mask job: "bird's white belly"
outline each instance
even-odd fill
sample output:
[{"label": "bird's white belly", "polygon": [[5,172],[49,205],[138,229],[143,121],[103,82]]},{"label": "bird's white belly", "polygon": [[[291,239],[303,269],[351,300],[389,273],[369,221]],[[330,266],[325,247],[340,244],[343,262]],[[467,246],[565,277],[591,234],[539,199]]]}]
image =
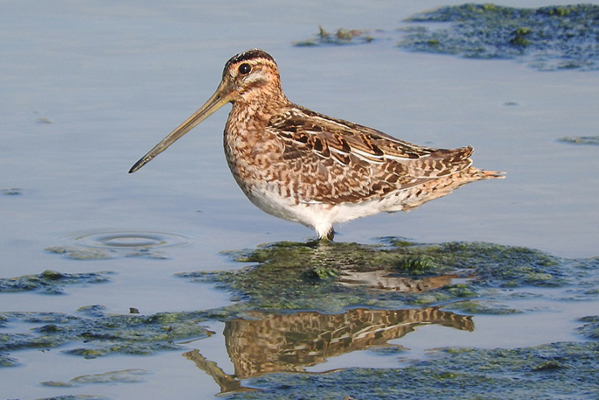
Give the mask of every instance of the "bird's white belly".
[{"label": "bird's white belly", "polygon": [[266,187],[253,186],[252,188],[247,188],[243,191],[255,206],[272,215],[289,221],[298,222],[308,227],[313,228],[321,235],[325,235],[334,224],[347,222],[354,219],[372,215],[385,211],[399,211],[402,209],[392,207],[403,199],[402,193],[383,198],[355,203],[326,204],[317,202],[309,203],[296,203],[294,199],[286,196],[282,196],[275,191],[270,190]]}]

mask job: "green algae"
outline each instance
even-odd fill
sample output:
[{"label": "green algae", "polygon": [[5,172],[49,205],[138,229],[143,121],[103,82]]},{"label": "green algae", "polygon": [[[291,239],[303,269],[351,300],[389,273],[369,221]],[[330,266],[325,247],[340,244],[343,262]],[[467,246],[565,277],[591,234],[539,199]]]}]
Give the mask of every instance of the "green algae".
[{"label": "green algae", "polygon": [[306,280],[325,280],[337,277],[339,273],[338,269],[323,267],[314,267],[303,272],[302,277]]},{"label": "green algae", "polygon": [[13,188],[5,189],[0,189],[0,193],[4,195],[11,196],[17,196],[22,194],[22,189],[14,187]]},{"label": "green algae", "polygon": [[406,367],[384,369],[354,368],[319,374],[274,374],[248,380],[245,384],[262,390],[258,392],[235,393],[228,398],[235,399],[301,399],[306,398],[341,399],[347,396],[357,399],[420,399],[424,398],[469,399],[483,398],[488,399],[519,398],[536,399],[561,397],[566,398],[590,398],[599,395],[599,388],[596,383],[599,378],[599,344],[595,342],[575,343],[565,342],[528,348],[510,349],[486,349],[452,348],[442,349],[423,359],[408,362]]},{"label": "green algae", "polygon": [[0,293],[5,292],[37,291],[46,294],[63,294],[62,287],[66,285],[79,284],[89,284],[104,283],[110,280],[105,276],[112,272],[82,273],[62,273],[55,271],[47,270],[39,274],[24,275],[24,276],[12,278],[0,278]]},{"label": "green algae", "polygon": [[52,253],[64,255],[65,257],[78,260],[92,260],[107,259],[111,258],[111,251],[107,249],[92,249],[72,247],[63,246],[47,247],[44,250]]},{"label": "green algae", "polygon": [[368,349],[369,352],[376,355],[385,356],[400,356],[404,354],[410,350],[400,345],[386,344],[388,345],[372,347]]},{"label": "green algae", "polygon": [[[82,317],[60,313],[10,312],[4,312],[0,314],[8,323],[24,323],[38,325],[23,332],[13,333],[0,333],[0,355],[6,359],[0,366],[10,366],[16,364],[8,358],[7,352],[35,348],[44,349],[55,348],[65,344],[81,342],[84,346],[64,351],[68,354],[91,358],[114,354],[148,355],[160,351],[181,349],[174,341],[202,338],[208,336],[208,332],[197,323],[204,320],[204,312],[182,312],[160,313],[148,316],[136,315],[108,315],[98,314]],[[94,311],[102,307],[93,306]]]},{"label": "green algae", "polygon": [[453,310],[469,314],[505,315],[522,313],[522,311],[494,301],[476,300],[466,300],[453,303],[447,308]]},{"label": "green algae", "polygon": [[95,304],[97,305],[92,305],[79,307],[76,311],[84,315],[86,315],[92,317],[103,317],[106,309],[106,307],[102,305],[99,305]]},{"label": "green algae", "polygon": [[[417,25],[403,26],[393,31],[377,30],[348,30],[340,28],[334,33],[330,33],[320,26],[319,33],[310,39],[294,42],[294,46],[322,46],[372,43],[373,41],[389,42],[394,38],[400,48],[413,51],[461,56],[465,58],[488,59],[513,59],[526,61],[531,67],[544,71],[550,71],[574,69],[583,70],[599,70],[599,26],[596,22],[599,18],[599,6],[587,4],[542,7],[534,9],[497,6],[493,4],[464,4],[457,6],[448,6],[419,13],[407,19],[408,23],[427,23],[428,26]],[[437,29],[429,28],[431,23],[448,23],[450,27],[444,26]]]},{"label": "green algae", "polygon": [[[419,244],[400,238],[387,237],[374,246],[352,243],[284,242],[264,245],[252,250],[226,252],[228,256],[248,265],[236,271],[190,272],[176,275],[195,281],[212,282],[235,295],[236,304],[213,310],[176,313],[108,315],[103,305],[89,305],[78,308],[76,314],[7,312],[0,313],[0,328],[20,323],[25,327],[20,332],[0,334],[0,367],[19,365],[10,353],[25,349],[47,349],[69,344],[65,354],[91,359],[116,354],[146,356],[162,351],[183,350],[179,342],[204,338],[211,334],[198,324],[207,320],[225,321],[226,326],[256,323],[263,338],[273,338],[263,327],[272,327],[286,338],[286,345],[296,339],[300,350],[312,341],[300,340],[306,332],[287,329],[303,326],[302,313],[311,321],[335,320],[337,316],[311,312],[291,313],[282,310],[358,311],[354,306],[368,306],[360,312],[368,314],[373,307],[427,314],[422,306],[459,312],[440,311],[451,316],[451,321],[470,321],[467,330],[474,330],[471,314],[501,315],[523,312],[505,304],[509,299],[527,298],[526,288],[560,288],[572,294],[572,299],[596,299],[599,285],[599,259],[565,259],[527,248],[481,243],[456,242],[437,244]],[[261,391],[232,394],[232,398],[308,398],[337,399],[349,396],[355,399],[402,398],[545,398],[556,392],[568,397],[591,397],[599,393],[593,384],[597,380],[599,345],[595,341],[584,343],[559,343],[532,348],[491,350],[462,348],[440,349],[419,360],[406,361],[399,346],[383,345],[367,348],[371,352],[380,356],[398,357],[398,368],[382,369],[354,368],[323,374],[269,373],[242,381]],[[128,382],[126,372],[119,378],[121,370],[62,381],[41,382],[43,386],[72,387],[94,382],[107,383]],[[590,339],[597,339],[597,316],[580,319],[585,324],[576,331]],[[256,363],[259,357],[250,352],[234,352],[228,347],[229,356]],[[256,315],[256,309],[277,310],[263,326]],[[353,350],[358,338],[368,339],[362,326],[355,325],[358,336],[348,343],[348,352]],[[246,343],[247,350],[256,349],[256,341],[244,341],[249,328],[237,335],[240,345]],[[291,360],[290,348],[286,348],[280,360]],[[62,279],[60,273],[48,273],[47,278]],[[269,322],[274,319],[287,321],[279,326]],[[315,339],[326,337],[319,331],[313,331]],[[133,381],[143,377],[133,374]],[[230,335],[225,341],[231,346]]]},{"label": "green algae", "polygon": [[316,36],[310,39],[294,42],[293,45],[301,47],[323,45],[342,45],[353,44],[368,43],[372,42],[375,38],[372,31],[366,30],[361,30],[353,29],[349,30],[342,28],[337,29],[336,33],[331,33],[327,31],[321,26],[319,26],[319,31]]},{"label": "green algae", "polygon": [[519,287],[528,286],[551,287],[563,287],[569,284],[575,283],[575,277],[568,267],[568,261],[558,258],[537,250],[520,247],[505,246],[483,243],[474,243],[455,242],[442,244],[436,254],[437,260],[453,268],[468,267],[474,267],[476,274],[482,282],[489,286],[504,287]]},{"label": "green algae", "polygon": [[13,367],[19,365],[18,361],[15,359],[4,354],[0,353],[0,368],[5,367]]},{"label": "green algae", "polygon": [[599,27],[596,22],[599,17],[599,6],[587,4],[543,7],[535,9],[505,7],[492,4],[465,4],[458,6],[449,6],[420,13],[408,19],[409,22],[443,22],[450,23],[450,27],[432,30],[426,28],[407,32],[399,46],[407,50],[457,55],[468,58],[491,59],[527,59],[531,66],[540,70],[578,69],[583,70],[599,70]]},{"label": "green algae", "polygon": [[0,352],[11,351],[25,349],[33,349],[37,348],[46,349],[59,346],[68,342],[68,338],[64,337],[52,336],[44,335],[42,331],[42,335],[36,335],[28,333],[0,333]]},{"label": "green algae", "polygon": [[410,257],[408,256],[398,261],[396,268],[400,271],[408,273],[411,275],[424,275],[428,274],[433,273],[436,267],[432,258],[425,256],[420,256]]},{"label": "green algae", "polygon": [[105,373],[97,374],[82,375],[65,382],[57,381],[51,381],[41,382],[40,384],[44,386],[57,387],[74,387],[87,384],[126,383],[131,383],[140,382],[145,379],[141,376],[150,374],[150,372],[142,369],[126,369],[128,370],[110,371]]},{"label": "green algae", "polygon": [[107,345],[98,344],[91,348],[82,347],[65,351],[66,354],[74,355],[83,357],[87,359],[92,359],[105,356],[112,354],[121,354],[143,356],[151,355],[161,351],[181,350],[181,347],[173,343],[147,343],[125,342],[127,343],[122,343]]},{"label": "green algae", "polygon": [[599,136],[575,136],[571,137],[564,137],[557,139],[562,142],[575,144],[592,145],[599,145]]},{"label": "green algae", "polygon": [[91,248],[67,246],[55,246],[46,248],[43,250],[53,253],[62,255],[67,258],[78,260],[95,260],[110,259],[124,257],[135,257],[157,259],[167,259],[168,257],[161,252],[144,248],[121,249],[117,248]]},{"label": "green algae", "polygon": [[[307,309],[331,312],[354,306],[365,305],[386,308],[400,308],[409,305],[425,306],[451,303],[468,299],[491,299],[498,296],[497,290],[531,287],[568,288],[580,298],[593,296],[592,289],[598,286],[599,259],[571,260],[563,259],[532,249],[491,244],[458,242],[426,245],[385,238],[381,245],[362,245],[354,243],[278,243],[262,246],[254,250],[227,253],[238,261],[256,263],[234,271],[181,273],[176,275],[195,281],[214,282],[218,287],[231,291],[236,301],[242,301],[253,309]],[[479,312],[494,313],[512,313],[518,310],[501,309],[491,303],[462,303],[474,309],[477,304]],[[452,282],[460,277],[460,283]]]},{"label": "green algae", "polygon": [[599,339],[599,316],[588,316],[580,319],[579,321],[586,323],[581,327],[577,328],[577,332],[583,335],[590,339]]}]

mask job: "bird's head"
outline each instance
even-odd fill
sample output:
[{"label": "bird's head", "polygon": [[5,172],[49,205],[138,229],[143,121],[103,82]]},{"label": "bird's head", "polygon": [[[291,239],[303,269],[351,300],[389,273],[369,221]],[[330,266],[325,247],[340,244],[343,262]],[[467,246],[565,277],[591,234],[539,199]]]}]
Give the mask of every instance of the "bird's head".
[{"label": "bird's head", "polygon": [[263,50],[253,49],[234,56],[226,62],[223,72],[222,79],[216,91],[206,102],[203,106],[159,143],[143,157],[135,163],[129,172],[135,172],[213,113],[227,103],[238,103],[250,104],[259,101],[269,104],[279,101],[286,101],[281,89],[279,72],[274,58]]}]

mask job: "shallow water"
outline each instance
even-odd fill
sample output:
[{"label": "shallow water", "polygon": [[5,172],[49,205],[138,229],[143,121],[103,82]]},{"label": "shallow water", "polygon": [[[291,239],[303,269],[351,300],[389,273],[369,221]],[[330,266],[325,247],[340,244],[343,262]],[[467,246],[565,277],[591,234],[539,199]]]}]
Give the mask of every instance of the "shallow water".
[{"label": "shallow water", "polygon": [[[207,310],[229,304],[229,294],[206,284],[192,283],[173,275],[178,272],[221,270],[240,268],[220,251],[257,247],[260,243],[314,239],[314,233],[302,226],[268,216],[248,202],[234,182],[224,160],[221,134],[227,114],[225,107],[133,176],[126,173],[133,163],[201,105],[216,89],[226,59],[248,48],[261,47],[273,54],[279,65],[286,94],[293,101],[326,114],[368,125],[411,142],[438,147],[475,146],[474,165],[507,172],[507,180],[476,182],[410,213],[369,217],[338,227],[337,241],[371,243],[381,236],[403,236],[419,242],[481,241],[535,248],[563,257],[598,257],[599,213],[598,147],[559,142],[562,136],[594,136],[599,122],[599,73],[578,71],[540,72],[514,60],[474,60],[401,51],[392,41],[376,41],[367,45],[304,48],[291,45],[316,33],[319,23],[332,31],[338,27],[395,30],[402,19],[427,8],[462,2],[390,1],[371,3],[265,2],[258,4],[187,1],[108,3],[58,1],[50,3],[27,0],[0,4],[0,221],[1,278],[8,278],[54,270],[66,273],[114,271],[108,284],[67,286],[63,295],[46,295],[36,292],[0,293],[0,311],[73,312],[85,305],[102,304],[108,313],[127,314],[131,306],[146,314],[169,311]],[[146,394],[146,398],[210,398],[220,390],[214,380],[177,352],[162,352],[148,357],[116,355],[89,360],[52,351],[34,349],[11,353],[20,366],[3,369],[3,398],[35,398],[89,393],[124,399]],[[425,325],[396,342],[412,350],[405,357],[421,358],[428,349],[447,346],[514,347],[581,339],[573,333],[574,319],[596,313],[598,302],[528,301],[544,311],[514,316],[477,316],[475,332]],[[77,376],[140,368],[151,372],[139,382],[59,388],[39,385],[44,381],[67,381]],[[357,351],[311,367],[314,372],[350,366],[395,366],[398,359]],[[213,323],[214,336],[188,344],[232,374],[224,348],[223,323]],[[75,258],[68,250],[97,250],[105,256],[97,259]],[[7,325],[0,332],[28,330],[23,326]],[[525,6],[522,2],[501,1],[498,5]],[[47,248],[63,248],[67,252],[56,255]],[[530,2],[529,6],[549,5],[553,2]]]}]

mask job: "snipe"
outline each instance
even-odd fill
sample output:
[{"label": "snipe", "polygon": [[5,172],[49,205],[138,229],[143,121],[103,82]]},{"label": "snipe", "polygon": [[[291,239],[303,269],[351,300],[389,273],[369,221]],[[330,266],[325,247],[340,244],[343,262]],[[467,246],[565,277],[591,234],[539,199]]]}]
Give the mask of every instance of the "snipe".
[{"label": "snipe", "polygon": [[502,173],[482,170],[471,166],[472,146],[454,149],[437,149],[415,145],[392,137],[374,129],[320,114],[290,102],[282,91],[277,64],[271,55],[259,49],[253,49],[234,56],[225,65],[221,82],[213,95],[201,108],[138,161],[129,172],[135,172],[219,108],[230,102],[232,106],[224,132],[224,146],[227,160],[233,176],[250,201],[267,213],[314,228],[321,238],[333,239],[334,234],[333,225],[384,211],[391,212],[412,210],[426,202],[446,195],[462,185],[478,180],[503,177]]}]

